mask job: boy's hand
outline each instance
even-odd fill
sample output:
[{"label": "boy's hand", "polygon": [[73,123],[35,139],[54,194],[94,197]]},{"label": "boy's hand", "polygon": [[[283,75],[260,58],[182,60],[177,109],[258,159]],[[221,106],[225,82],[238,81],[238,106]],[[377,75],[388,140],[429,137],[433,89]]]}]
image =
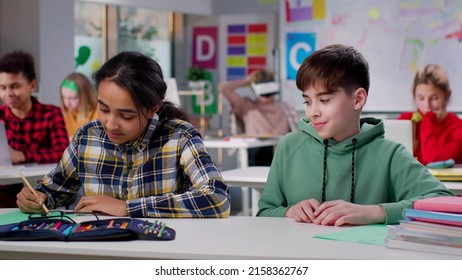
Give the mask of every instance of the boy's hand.
[{"label": "boy's hand", "polygon": [[17,164],[22,163],[26,161],[26,157],[24,153],[24,152],[18,150],[12,149],[14,148],[9,147],[9,151],[13,164]]},{"label": "boy's hand", "polygon": [[109,215],[122,217],[127,215],[126,202],[106,195],[97,195],[95,196],[86,196],[82,197],[78,204],[76,206],[74,210],[76,212],[101,212]]},{"label": "boy's hand", "polygon": [[285,217],[293,218],[294,219],[298,222],[305,222],[310,223],[314,222],[315,218],[316,218],[314,213],[318,208],[320,204],[319,203],[316,199],[307,199],[309,200],[304,200],[294,205],[293,205],[286,210]]},{"label": "boy's hand", "polygon": [[43,204],[47,197],[43,192],[37,191],[38,197],[33,194],[29,188],[25,187],[23,187],[21,191],[17,195],[17,203],[18,207],[22,212],[31,213],[40,213],[44,212],[44,211],[41,205]]},{"label": "boy's hand", "polygon": [[320,205],[314,213],[316,219],[312,222],[319,225],[332,225],[336,226],[349,225],[363,225],[380,223],[384,223],[386,217],[384,209],[378,205],[365,205],[355,204],[341,200],[335,200],[326,202]]}]

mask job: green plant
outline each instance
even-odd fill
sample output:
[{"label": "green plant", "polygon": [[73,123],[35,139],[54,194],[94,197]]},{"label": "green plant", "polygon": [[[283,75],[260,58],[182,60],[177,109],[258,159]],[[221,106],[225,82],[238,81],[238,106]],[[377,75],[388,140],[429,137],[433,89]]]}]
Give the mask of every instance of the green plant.
[{"label": "green plant", "polygon": [[190,68],[189,67],[186,77],[186,79],[190,81],[196,81],[205,79],[205,72],[203,68],[199,66],[194,66]]}]

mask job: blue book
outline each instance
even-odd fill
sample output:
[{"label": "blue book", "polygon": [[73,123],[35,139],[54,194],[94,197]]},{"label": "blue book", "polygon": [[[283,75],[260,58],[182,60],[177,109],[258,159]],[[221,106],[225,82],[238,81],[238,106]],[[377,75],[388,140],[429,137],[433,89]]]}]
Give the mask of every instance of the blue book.
[{"label": "blue book", "polygon": [[403,216],[408,219],[413,220],[428,222],[442,224],[444,224],[462,227],[462,214],[449,213],[443,212],[439,212],[422,210],[408,209],[404,209]]}]

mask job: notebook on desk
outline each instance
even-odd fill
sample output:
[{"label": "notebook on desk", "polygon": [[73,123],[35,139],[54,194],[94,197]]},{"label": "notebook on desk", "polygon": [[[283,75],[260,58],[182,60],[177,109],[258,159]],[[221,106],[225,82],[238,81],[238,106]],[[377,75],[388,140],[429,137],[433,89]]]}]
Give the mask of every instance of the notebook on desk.
[{"label": "notebook on desk", "polygon": [[455,168],[437,169],[429,169],[430,173],[437,178],[442,181],[462,181],[462,168],[460,167],[453,167]]}]

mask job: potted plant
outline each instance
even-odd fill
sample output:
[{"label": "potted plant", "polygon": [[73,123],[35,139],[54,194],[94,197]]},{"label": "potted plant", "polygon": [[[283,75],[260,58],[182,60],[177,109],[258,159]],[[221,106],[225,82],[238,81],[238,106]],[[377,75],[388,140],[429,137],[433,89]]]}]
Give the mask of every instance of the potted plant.
[{"label": "potted plant", "polygon": [[201,85],[200,82],[205,79],[205,72],[203,68],[199,66],[194,66],[189,68],[187,73],[186,78],[188,81],[188,86],[193,89],[200,89]]}]

